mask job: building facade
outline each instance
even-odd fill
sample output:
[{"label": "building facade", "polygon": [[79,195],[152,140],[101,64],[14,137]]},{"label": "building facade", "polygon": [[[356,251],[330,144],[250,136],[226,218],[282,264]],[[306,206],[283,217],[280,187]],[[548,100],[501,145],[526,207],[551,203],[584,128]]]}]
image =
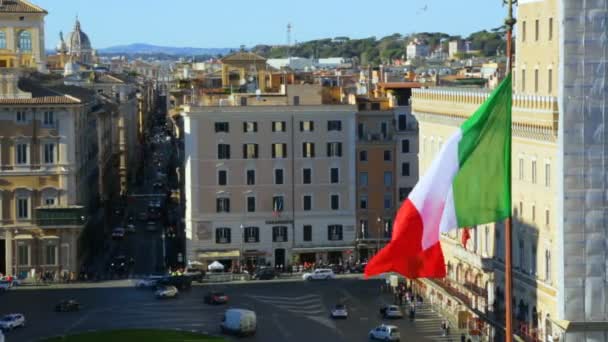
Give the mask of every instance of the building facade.
[{"label": "building facade", "polygon": [[344,263],[351,259],[355,238],[355,135],[355,107],[346,105],[296,105],[211,107],[186,107],[183,116],[184,125],[187,259],[209,263],[218,259],[229,267],[239,264],[285,266],[303,262],[335,264]]},{"label": "building facade", "polygon": [[0,9],[0,40],[0,68],[28,68],[35,69],[42,72],[46,71],[46,57],[44,39],[44,18],[48,13],[43,9],[26,1],[18,0],[13,0],[9,1],[4,1]]}]

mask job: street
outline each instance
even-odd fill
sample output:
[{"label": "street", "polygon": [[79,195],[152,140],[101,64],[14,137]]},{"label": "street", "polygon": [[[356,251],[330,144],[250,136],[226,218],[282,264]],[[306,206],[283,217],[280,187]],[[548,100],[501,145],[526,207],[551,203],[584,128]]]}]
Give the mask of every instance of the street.
[{"label": "street", "polygon": [[[427,303],[419,307],[414,324],[407,319],[384,320],[379,317],[379,307],[392,301],[389,294],[380,294],[380,280],[340,279],[341,280],[309,282],[298,280],[283,282],[254,282],[231,284],[195,286],[191,291],[180,293],[177,299],[156,300],[151,290],[139,290],[132,287],[110,288],[30,289],[15,290],[2,295],[1,314],[16,312],[25,314],[28,326],[8,333],[7,341],[35,341],[41,338],[92,330],[135,328],[179,329],[219,334],[219,324],[224,310],[229,307],[247,308],[256,311],[258,320],[258,330],[256,336],[242,340],[252,341],[367,341],[369,330],[384,322],[398,326],[401,332],[402,341],[456,341],[460,338],[454,331],[450,337],[441,336],[440,328],[441,318],[431,311]],[[212,306],[203,303],[203,297],[210,290],[224,291],[230,298],[228,306]],[[75,299],[83,305],[83,310],[75,313],[56,313],[53,306],[63,299]],[[344,320],[334,320],[329,317],[329,310],[338,302],[346,303],[350,317]]]}]

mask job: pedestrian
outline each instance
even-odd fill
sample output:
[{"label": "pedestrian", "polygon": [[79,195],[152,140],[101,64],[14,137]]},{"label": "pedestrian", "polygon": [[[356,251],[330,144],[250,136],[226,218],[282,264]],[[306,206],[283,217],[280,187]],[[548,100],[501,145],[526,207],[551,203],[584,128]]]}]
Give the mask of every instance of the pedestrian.
[{"label": "pedestrian", "polygon": [[446,336],[446,326],[445,321],[444,319],[441,323],[442,336]]},{"label": "pedestrian", "polygon": [[466,337],[464,333],[462,333],[461,336],[460,340],[462,341],[460,342],[466,342]]}]

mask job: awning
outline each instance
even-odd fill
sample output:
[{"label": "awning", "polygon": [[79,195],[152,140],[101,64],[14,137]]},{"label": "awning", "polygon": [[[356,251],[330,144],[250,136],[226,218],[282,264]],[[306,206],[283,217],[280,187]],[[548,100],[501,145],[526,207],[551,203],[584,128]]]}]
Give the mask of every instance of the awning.
[{"label": "awning", "polygon": [[258,256],[265,255],[266,253],[265,251],[253,250],[245,250],[243,253],[244,256]]},{"label": "awning", "polygon": [[39,239],[46,240],[53,240],[60,239],[60,237],[56,236],[49,235],[47,236],[43,236]]},{"label": "awning", "polygon": [[226,251],[216,251],[202,252],[198,254],[198,259],[228,259],[239,258],[240,256],[240,251],[238,250],[230,250]]},{"label": "awning", "polygon": [[15,236],[14,235],[14,240],[29,240],[33,239],[33,236],[30,234],[20,234]]},{"label": "awning", "polygon": [[341,251],[352,250],[355,248],[352,246],[333,246],[329,247],[312,247],[294,248],[293,251],[295,253],[304,253],[323,252],[330,252]]}]

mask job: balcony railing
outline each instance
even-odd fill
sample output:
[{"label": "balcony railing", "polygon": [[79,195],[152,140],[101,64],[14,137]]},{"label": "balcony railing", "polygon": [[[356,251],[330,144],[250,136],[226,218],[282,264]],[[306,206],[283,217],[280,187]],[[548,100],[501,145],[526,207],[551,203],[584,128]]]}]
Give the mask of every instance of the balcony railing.
[{"label": "balcony railing", "polygon": [[36,224],[43,228],[52,228],[66,226],[82,226],[86,224],[87,219],[84,207],[78,206],[63,207],[55,206],[47,206],[43,207],[39,207],[35,209]]},{"label": "balcony railing", "polygon": [[385,143],[394,141],[394,136],[393,134],[371,133],[366,133],[358,135],[358,139],[360,142],[377,143]]}]

